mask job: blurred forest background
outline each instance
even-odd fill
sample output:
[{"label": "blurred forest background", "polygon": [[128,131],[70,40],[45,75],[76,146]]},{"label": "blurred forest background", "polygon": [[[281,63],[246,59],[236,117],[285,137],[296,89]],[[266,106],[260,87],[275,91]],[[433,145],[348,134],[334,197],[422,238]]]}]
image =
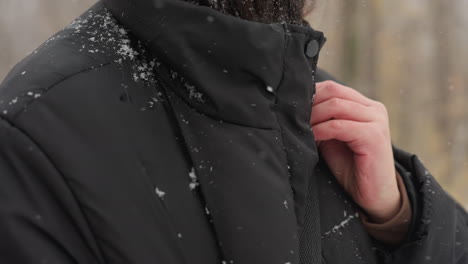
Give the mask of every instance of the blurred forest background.
[{"label": "blurred forest background", "polygon": [[[393,142],[401,148],[418,155],[443,186],[468,209],[468,102],[468,15],[468,0],[410,0],[318,0],[316,8],[309,18],[313,27],[326,33],[328,41],[321,55],[320,66],[348,85],[353,87],[369,97],[383,102],[389,110]],[[15,63],[93,4],[96,0],[0,0],[0,81]]]}]

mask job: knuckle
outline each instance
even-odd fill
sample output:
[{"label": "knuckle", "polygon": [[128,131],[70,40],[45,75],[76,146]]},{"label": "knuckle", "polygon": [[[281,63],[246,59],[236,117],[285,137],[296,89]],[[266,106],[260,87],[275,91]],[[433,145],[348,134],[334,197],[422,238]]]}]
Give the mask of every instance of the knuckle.
[{"label": "knuckle", "polygon": [[382,121],[387,122],[389,118],[389,116],[388,111],[386,107],[383,103],[379,102],[378,103],[378,108],[379,108],[382,115],[381,114],[382,120]]},{"label": "knuckle", "polygon": [[327,87],[333,86],[335,82],[331,80],[327,80],[322,83]]},{"label": "knuckle", "polygon": [[383,126],[379,125],[374,125],[372,131],[372,138],[373,138],[378,141],[381,142],[385,141],[387,138],[388,133],[387,129]]},{"label": "knuckle", "polygon": [[337,92],[339,89],[338,84],[335,82],[330,80],[326,80],[328,81],[325,81],[325,86],[327,89],[328,90],[333,93]]},{"label": "knuckle", "polygon": [[376,103],[376,107],[382,111],[382,112],[387,113],[387,109],[385,105],[381,102],[377,101],[375,101]]},{"label": "knuckle", "polygon": [[331,100],[330,98],[330,103],[331,107],[336,108],[340,107],[342,104],[342,100],[338,98],[332,98]]},{"label": "knuckle", "polygon": [[342,120],[331,120],[330,123],[330,128],[333,130],[339,130],[343,128],[344,124]]}]

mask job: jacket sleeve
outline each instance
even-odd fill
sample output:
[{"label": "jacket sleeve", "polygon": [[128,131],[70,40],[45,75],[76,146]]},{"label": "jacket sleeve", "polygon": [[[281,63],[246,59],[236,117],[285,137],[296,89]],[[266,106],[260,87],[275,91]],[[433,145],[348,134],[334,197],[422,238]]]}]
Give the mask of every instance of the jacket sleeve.
[{"label": "jacket sleeve", "polygon": [[453,199],[445,192],[430,173],[416,156],[394,147],[394,155],[397,169],[402,176],[406,186],[413,212],[413,216],[410,230],[404,242],[398,247],[388,251],[383,254],[383,263],[406,263],[410,264],[425,263],[468,264],[468,216],[465,210]]},{"label": "jacket sleeve", "polygon": [[4,264],[53,263],[97,263],[91,244],[87,243],[89,235],[85,229],[85,222],[74,198],[62,176],[46,156],[30,138],[8,122],[0,118],[0,257],[0,263]]}]

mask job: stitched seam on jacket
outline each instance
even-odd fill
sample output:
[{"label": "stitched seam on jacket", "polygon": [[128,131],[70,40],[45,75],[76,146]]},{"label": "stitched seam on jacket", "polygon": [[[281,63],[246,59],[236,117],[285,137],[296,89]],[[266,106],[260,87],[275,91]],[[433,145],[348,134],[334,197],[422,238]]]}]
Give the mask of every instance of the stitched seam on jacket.
[{"label": "stitched seam on jacket", "polygon": [[[41,95],[44,96],[48,93],[53,90],[53,88],[73,77],[87,72],[93,70],[100,69],[106,66],[108,66],[113,64],[112,62],[108,62],[95,67],[96,66],[91,66],[89,67],[72,74],[68,75],[52,84],[41,89],[45,92]],[[29,107],[35,103],[35,102],[40,101],[40,97],[36,99],[34,99],[26,103],[23,108],[15,113],[12,119],[12,121],[13,121],[20,117],[23,112]],[[5,119],[3,119],[7,121],[9,120]]]},{"label": "stitched seam on jacket", "polygon": [[275,108],[273,112],[274,112],[275,118],[278,128],[278,132],[279,132],[281,137],[280,140],[283,151],[284,157],[284,161],[286,162],[285,166],[287,170],[289,179],[291,195],[294,197],[294,192],[291,183],[291,177],[289,167],[288,169],[289,163],[289,159],[288,154],[286,150],[286,147],[284,137],[285,137],[283,131],[278,113],[278,96],[279,88],[284,79],[285,63],[285,58],[287,49],[289,45],[290,39],[289,35],[285,32],[287,32],[286,26],[284,26],[283,29],[285,33],[284,32],[285,42],[284,47],[282,55],[282,73],[279,84],[276,86],[278,87],[275,94],[275,100],[274,104]]}]

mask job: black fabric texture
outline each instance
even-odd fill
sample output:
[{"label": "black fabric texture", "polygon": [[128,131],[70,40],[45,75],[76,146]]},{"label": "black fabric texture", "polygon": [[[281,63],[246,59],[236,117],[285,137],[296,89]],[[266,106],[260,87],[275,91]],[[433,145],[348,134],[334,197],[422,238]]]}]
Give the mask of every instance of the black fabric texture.
[{"label": "black fabric texture", "polygon": [[267,264],[416,263],[449,263],[466,264],[468,239],[467,213],[445,193],[416,157],[394,147],[395,165],[404,178],[415,217],[406,241],[396,248],[386,248],[370,238],[359,219],[357,207],[336,181],[318,152],[309,123],[316,81],[324,81],[332,77],[317,68],[318,56],[308,45],[315,40],[321,48],[325,41],[323,34],[307,26],[253,23],[181,1],[105,0],[98,3],[14,67],[0,87],[0,264],[46,263],[179,264],[188,263]]}]

